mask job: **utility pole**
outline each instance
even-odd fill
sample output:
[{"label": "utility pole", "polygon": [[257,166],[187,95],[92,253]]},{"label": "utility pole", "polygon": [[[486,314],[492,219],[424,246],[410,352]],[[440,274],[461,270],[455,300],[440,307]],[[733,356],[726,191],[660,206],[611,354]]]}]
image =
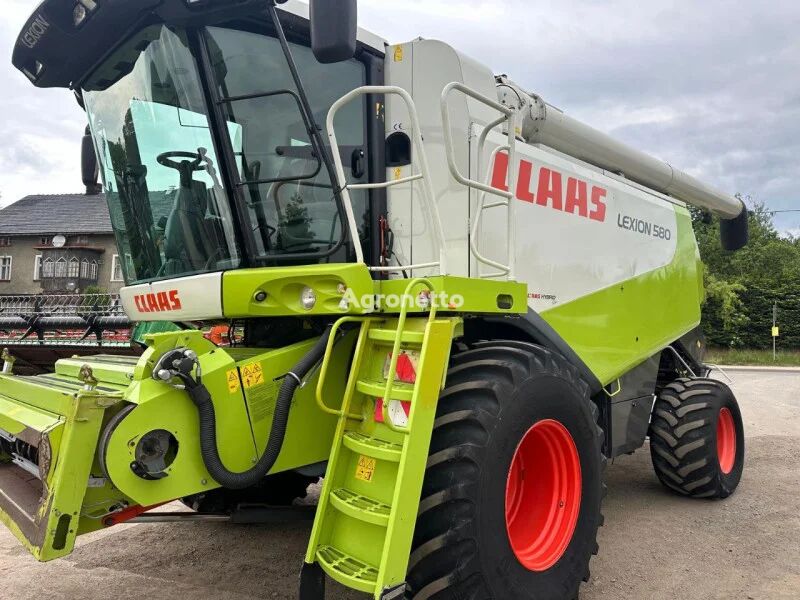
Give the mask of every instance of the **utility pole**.
[{"label": "utility pole", "polygon": [[777,325],[777,302],[774,302],[773,309],[773,324],[772,328],[773,350],[773,361],[775,362],[777,361],[776,350],[776,340],[778,336],[779,332]]}]

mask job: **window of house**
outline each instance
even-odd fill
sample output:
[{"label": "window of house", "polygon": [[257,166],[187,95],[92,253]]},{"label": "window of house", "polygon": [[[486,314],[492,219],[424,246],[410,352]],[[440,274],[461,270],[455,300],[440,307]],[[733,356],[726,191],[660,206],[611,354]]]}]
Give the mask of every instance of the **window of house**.
[{"label": "window of house", "polygon": [[83,279],[88,279],[90,274],[90,267],[88,259],[83,259],[81,263],[80,270],[80,277]]},{"label": "window of house", "polygon": [[80,261],[76,257],[72,257],[69,262],[68,273],[68,278],[78,278],[80,269]]},{"label": "window of house", "polygon": [[8,247],[12,245],[11,242],[11,238],[7,236],[0,236],[0,247]]},{"label": "window of house", "polygon": [[98,264],[97,262],[93,260],[90,265],[90,275],[89,279],[95,281],[97,280],[98,276]]},{"label": "window of house", "polygon": [[11,279],[12,256],[0,256],[0,281],[10,281]]},{"label": "window of house", "polygon": [[57,260],[55,264],[55,269],[54,274],[55,278],[65,278],[67,275],[67,263],[66,259],[62,257]]},{"label": "window of house", "polygon": [[112,267],[111,282],[120,282],[124,281],[122,266],[122,262],[119,255],[115,254],[112,258]]},{"label": "window of house", "polygon": [[42,278],[52,278],[54,275],[54,262],[52,258],[48,258],[43,261],[42,265]]},{"label": "window of house", "polygon": [[42,255],[35,255],[34,267],[33,280],[38,282],[42,277],[43,258]]},{"label": "window of house", "polygon": [[53,237],[51,236],[41,236],[40,239],[40,245],[43,246],[51,246],[52,244]]},{"label": "window of house", "polygon": [[70,244],[75,245],[80,245],[84,246],[89,244],[89,236],[85,235],[79,235],[77,236],[71,236],[69,239]]}]

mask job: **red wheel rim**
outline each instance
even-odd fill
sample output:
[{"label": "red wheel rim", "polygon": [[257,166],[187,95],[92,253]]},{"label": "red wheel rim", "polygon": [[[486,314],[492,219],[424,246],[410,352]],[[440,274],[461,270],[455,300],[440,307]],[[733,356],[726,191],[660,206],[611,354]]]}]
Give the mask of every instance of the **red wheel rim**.
[{"label": "red wheel rim", "polygon": [[574,440],[568,430],[558,421],[548,419],[538,422],[528,430],[518,446],[512,461],[507,481],[505,506],[507,531],[512,548],[519,562],[528,570],[540,572],[549,569],[562,557],[572,539],[579,515],[582,482],[580,460]]},{"label": "red wheel rim", "polygon": [[719,413],[717,427],[717,450],[720,469],[723,474],[729,474],[732,470],[735,462],[736,454],[736,430],[734,420],[732,414],[728,408],[722,408]]}]

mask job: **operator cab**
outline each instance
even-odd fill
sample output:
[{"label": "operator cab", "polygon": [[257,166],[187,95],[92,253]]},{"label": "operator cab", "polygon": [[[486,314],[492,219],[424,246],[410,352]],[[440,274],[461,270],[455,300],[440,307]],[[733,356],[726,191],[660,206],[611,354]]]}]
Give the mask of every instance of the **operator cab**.
[{"label": "operator cab", "polygon": [[[347,48],[316,48],[327,41],[317,39],[312,53],[309,22],[293,14],[303,9],[292,5],[278,13],[270,0],[210,3],[175,0],[136,2],[117,0],[92,4],[93,9],[66,14],[55,0],[48,0],[32,16],[17,45],[13,62],[38,86],[72,87],[85,109],[128,285],[184,276],[250,267],[353,262],[346,217],[330,158],[331,149],[318,131],[331,105],[344,94],[363,85],[380,84],[382,51],[360,42],[352,59]],[[366,110],[374,102],[364,97],[341,110],[335,124],[348,183],[365,183],[383,176],[382,156],[375,155],[382,144],[367,144],[371,136],[383,136],[380,110]],[[379,221],[386,196],[381,190],[353,190],[351,197],[361,244],[372,256],[372,230]],[[83,53],[105,57],[94,65],[81,57]],[[323,65],[315,56],[339,61]]]}]

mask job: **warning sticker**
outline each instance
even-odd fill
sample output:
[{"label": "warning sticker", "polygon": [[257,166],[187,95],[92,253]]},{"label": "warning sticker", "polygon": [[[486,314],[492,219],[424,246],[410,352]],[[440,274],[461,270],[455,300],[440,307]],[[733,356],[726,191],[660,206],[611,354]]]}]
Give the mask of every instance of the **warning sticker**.
[{"label": "warning sticker", "polygon": [[358,462],[355,474],[355,478],[366,482],[371,482],[375,473],[376,463],[376,459],[361,455],[358,459]]},{"label": "warning sticker", "polygon": [[259,361],[242,367],[241,372],[242,381],[245,389],[249,389],[253,387],[264,383],[264,377],[262,367]]},{"label": "warning sticker", "polygon": [[393,59],[394,57],[394,62],[402,62],[404,57],[404,50],[402,45],[399,45],[395,47],[394,52]]},{"label": "warning sticker", "polygon": [[240,388],[240,382],[238,373],[236,369],[228,370],[226,375],[228,388],[231,394],[238,392]]},{"label": "warning sticker", "polygon": [[247,392],[247,398],[248,408],[251,420],[255,423],[259,422],[273,415],[275,407],[278,388],[278,382],[272,381],[268,381],[265,385],[261,385]]}]

